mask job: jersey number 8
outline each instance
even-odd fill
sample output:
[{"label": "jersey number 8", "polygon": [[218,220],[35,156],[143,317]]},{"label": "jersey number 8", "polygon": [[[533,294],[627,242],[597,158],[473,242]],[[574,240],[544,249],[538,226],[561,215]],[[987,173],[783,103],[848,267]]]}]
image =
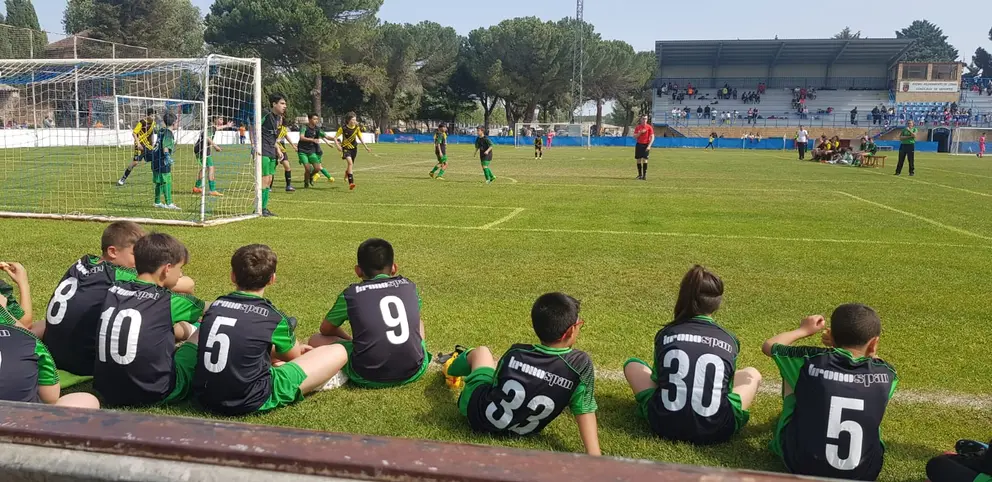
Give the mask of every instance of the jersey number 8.
[{"label": "jersey number 8", "polygon": [[[100,362],[107,362],[107,346],[108,330],[110,339],[109,348],[112,360],[119,365],[127,365],[133,362],[137,355],[137,347],[142,321],[141,313],[134,309],[126,309],[119,311],[111,324],[111,318],[115,309],[111,307],[104,311],[101,316],[101,323],[99,331],[98,352],[98,358]],[[131,319],[128,332],[122,334],[123,324],[125,319]],[[120,355],[120,345],[122,337],[126,340],[124,355]]]},{"label": "jersey number 8", "polygon": [[[404,304],[401,298],[393,295],[382,297],[379,304],[384,323],[389,327],[397,330],[387,330],[386,333],[387,340],[394,345],[402,345],[408,341],[410,334],[409,323]],[[392,314],[394,308],[396,311],[396,316]]]},{"label": "jersey number 8", "polygon": [[78,288],[78,280],[72,276],[62,281],[56,289],[47,309],[46,323],[53,325],[58,325],[63,321],[68,309],[68,302],[75,294]]},{"label": "jersey number 8", "polygon": [[[699,415],[703,417],[711,417],[718,412],[723,391],[724,367],[722,359],[712,354],[704,354],[696,360],[691,399],[692,408]],[[663,362],[665,369],[672,368],[673,363],[677,362],[676,372],[669,374],[669,381],[675,388],[675,398],[671,399],[671,391],[667,388],[663,389],[661,394],[663,406],[671,412],[679,412],[686,406],[687,390],[685,379],[689,373],[689,358],[686,351],[675,349],[666,353]],[[713,366],[712,391],[709,404],[704,406],[703,399],[705,394],[704,390],[707,380],[708,366]]]},{"label": "jersey number 8", "polygon": [[555,407],[554,401],[547,396],[539,395],[531,399],[526,407],[533,412],[541,411],[526,418],[527,424],[522,426],[518,425],[509,426],[513,419],[513,411],[519,409],[523,404],[526,398],[525,388],[515,380],[506,380],[501,390],[507,395],[511,396],[510,400],[500,400],[500,404],[503,414],[498,418],[493,417],[498,409],[495,403],[491,401],[486,410],[486,417],[493,426],[501,430],[507,429],[520,435],[525,435],[530,433],[538,427],[541,421],[551,415]]}]

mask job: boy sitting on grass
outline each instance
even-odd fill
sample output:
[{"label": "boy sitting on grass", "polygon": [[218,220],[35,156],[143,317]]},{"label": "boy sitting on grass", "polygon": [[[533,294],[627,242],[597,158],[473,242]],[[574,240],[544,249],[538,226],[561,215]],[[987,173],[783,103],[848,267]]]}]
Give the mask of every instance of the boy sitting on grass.
[{"label": "boy sitting on grass", "polygon": [[[59,370],[65,372],[61,376],[64,382],[71,377],[84,377],[92,375],[97,353],[97,333],[101,320],[101,309],[109,288],[116,282],[132,281],[136,279],[134,249],[135,243],[146,234],[139,224],[128,221],[118,221],[107,226],[101,235],[101,256],[84,255],[69,268],[55,289],[46,310],[46,317],[39,330],[34,330],[43,334],[42,339],[50,351]],[[183,276],[174,288],[175,292],[191,294],[195,285],[192,279]]]},{"label": "boy sitting on grass", "polygon": [[[324,386],[348,362],[348,353],[342,345],[336,344],[314,348],[298,344],[295,338],[296,319],[288,317],[263,296],[267,287],[276,283],[277,256],[268,246],[255,244],[239,248],[231,258],[231,279],[238,290],[215,300],[205,314],[200,328],[205,335],[199,337],[199,350],[193,382],[194,397],[201,406],[215,413],[234,416],[280,408],[302,400],[304,395]],[[285,363],[272,367],[272,356]]]},{"label": "boy sitting on grass", "polygon": [[[420,315],[421,300],[416,285],[405,277],[397,275],[393,247],[386,240],[374,238],[363,242],[358,249],[355,273],[363,281],[351,285],[341,293],[321,324],[318,333],[310,338],[309,345],[316,347],[339,343],[348,351],[348,361],[342,371],[352,383],[367,388],[378,388],[399,386],[418,381],[427,370],[431,359],[424,341],[424,330]],[[346,320],[351,324],[351,335],[340,327]]]},{"label": "boy sitting on grass", "polygon": [[764,343],[762,351],[774,360],[782,375],[783,410],[770,449],[782,458],[788,470],[795,474],[853,480],[875,480],[882,470],[885,448],[881,440],[880,427],[888,403],[898,383],[898,378],[893,368],[883,360],[876,358],[881,330],[881,320],[872,308],[861,304],[845,304],[836,308],[831,316],[831,328],[824,333],[822,340],[825,347],[791,346],[794,342],[817,334],[825,328],[825,318],[821,315],[807,316],[797,329],[777,335]]},{"label": "boy sitting on grass", "polygon": [[[142,406],[166,404],[181,401],[188,395],[196,363],[197,343],[194,333],[204,307],[203,302],[195,297],[172,292],[182,277],[182,268],[189,260],[189,252],[181,242],[166,233],[152,233],[135,242],[134,254],[137,277],[134,281],[117,281],[107,292],[101,313],[97,347],[97,359],[94,369],[94,387],[110,406]],[[185,340],[177,350],[176,342]]]},{"label": "boy sitting on grass", "polygon": [[579,316],[579,301],[562,293],[548,293],[538,298],[531,309],[532,324],[540,344],[514,344],[496,364],[489,348],[482,346],[463,351],[445,365],[445,377],[465,377],[463,390],[458,399],[459,411],[466,416],[471,428],[479,432],[524,435],[538,433],[568,407],[575,417],[582,441],[589,455],[601,455],[598,438],[593,362],[585,352],[573,349],[584,321]]}]

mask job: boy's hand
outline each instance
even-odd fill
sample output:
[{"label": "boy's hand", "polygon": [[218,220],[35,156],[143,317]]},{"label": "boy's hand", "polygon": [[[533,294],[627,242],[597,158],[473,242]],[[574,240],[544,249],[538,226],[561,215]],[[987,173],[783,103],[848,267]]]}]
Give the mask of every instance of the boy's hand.
[{"label": "boy's hand", "polygon": [[218,152],[221,152],[222,150],[222,148],[218,145],[219,146],[215,146],[215,150]]},{"label": "boy's hand", "polygon": [[313,350],[313,347],[307,344],[302,344],[299,346],[300,348],[301,355],[304,354],[308,353],[309,351]]},{"label": "boy's hand", "polygon": [[22,285],[28,282],[28,279],[26,269],[20,263],[13,262],[9,263],[0,263],[0,269],[8,274],[17,285]]},{"label": "boy's hand", "polygon": [[825,327],[826,319],[821,315],[812,315],[806,317],[801,321],[800,328],[802,330],[806,333],[806,336],[811,336],[822,331]]},{"label": "boy's hand", "polygon": [[829,329],[826,329],[821,336],[821,342],[825,347],[829,347],[831,348],[835,347],[834,342],[832,338],[832,335]]},{"label": "boy's hand", "polygon": [[7,307],[7,303],[8,301],[6,297],[2,295],[0,295],[0,307],[5,308]]}]

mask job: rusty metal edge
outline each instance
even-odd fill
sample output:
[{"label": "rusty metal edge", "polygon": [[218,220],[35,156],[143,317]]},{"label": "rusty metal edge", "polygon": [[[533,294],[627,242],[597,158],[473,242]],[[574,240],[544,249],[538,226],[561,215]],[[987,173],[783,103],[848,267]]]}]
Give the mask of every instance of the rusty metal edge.
[{"label": "rusty metal edge", "polygon": [[489,482],[548,482],[596,480],[629,481],[660,479],[676,482],[705,480],[713,482],[746,480],[756,482],[796,481],[801,479],[789,475],[663,464],[647,461],[476,445],[442,443],[419,440],[303,430],[288,428],[114,411],[77,409],[33,404],[0,402],[0,441],[18,444],[53,447],[96,452],[305,474],[378,480],[411,480]]}]

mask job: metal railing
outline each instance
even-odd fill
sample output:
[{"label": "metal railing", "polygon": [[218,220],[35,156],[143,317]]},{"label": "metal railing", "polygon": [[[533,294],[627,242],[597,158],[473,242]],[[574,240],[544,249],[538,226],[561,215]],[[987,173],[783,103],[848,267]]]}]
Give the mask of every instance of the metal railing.
[{"label": "metal railing", "polygon": [[654,125],[669,125],[673,127],[722,127],[753,128],[795,127],[800,125],[808,127],[867,128],[883,129],[893,126],[900,126],[912,119],[919,127],[953,126],[988,126],[992,120],[992,114],[957,115],[947,119],[942,115],[887,114],[876,119],[869,113],[865,114],[860,112],[853,122],[849,113],[817,114],[811,113],[803,117],[797,114],[787,115],[772,115],[749,120],[745,112],[729,118],[721,117],[719,113],[714,117],[698,116],[694,111],[688,116],[674,116],[671,112],[657,115],[653,118]]},{"label": "metal railing", "polygon": [[655,79],[654,87],[659,88],[670,83],[677,84],[683,89],[690,83],[696,88],[705,89],[714,89],[726,85],[747,91],[757,90],[759,84],[763,83],[767,89],[777,89],[801,87],[811,87],[822,90],[885,90],[890,87],[888,79],[884,77],[831,77],[826,79],[822,76],[798,76],[794,77],[727,77],[705,78],[681,77],[663,77]]}]

